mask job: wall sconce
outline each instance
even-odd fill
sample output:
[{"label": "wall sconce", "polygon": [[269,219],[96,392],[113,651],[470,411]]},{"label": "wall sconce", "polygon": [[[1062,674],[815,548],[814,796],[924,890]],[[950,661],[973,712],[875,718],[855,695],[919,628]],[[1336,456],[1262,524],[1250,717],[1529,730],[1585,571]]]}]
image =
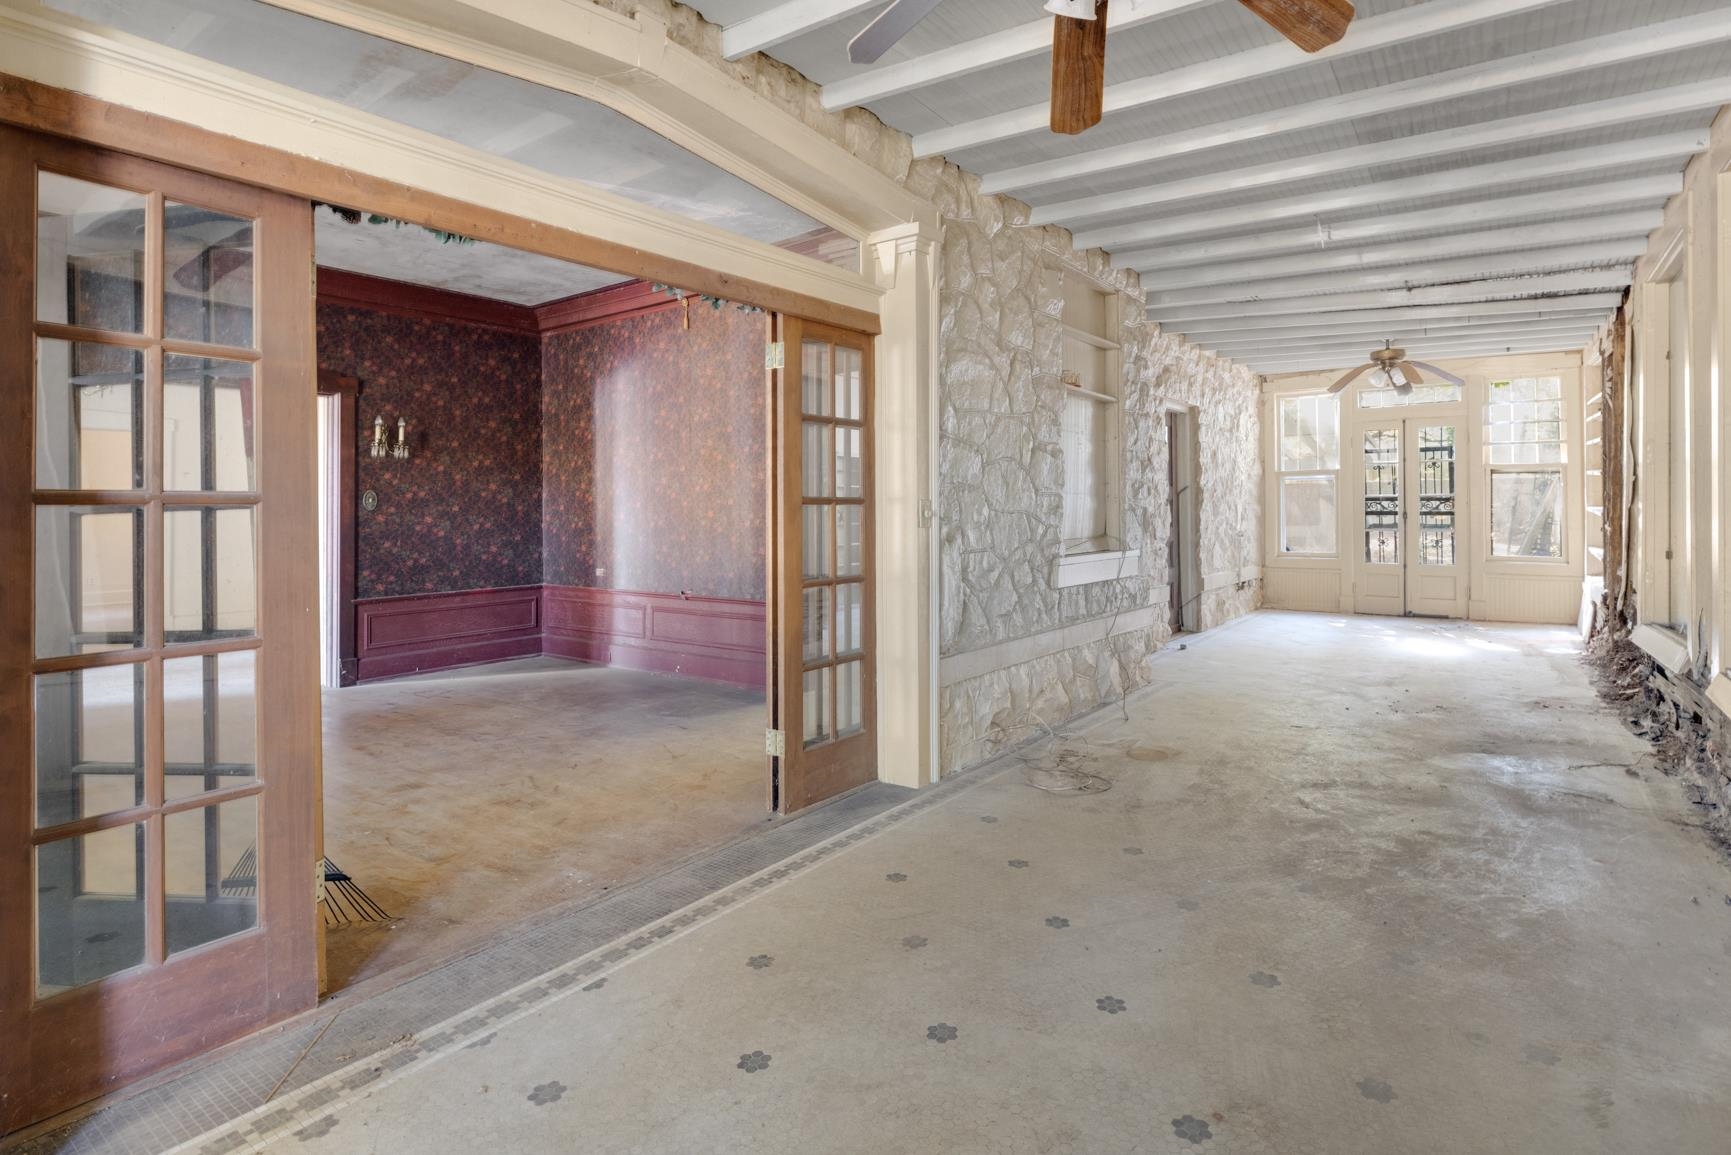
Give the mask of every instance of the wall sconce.
[{"label": "wall sconce", "polygon": [[407,420],[400,418],[397,423],[396,444],[392,444],[382,416],[376,416],[372,441],[370,449],[370,456],[377,458],[389,457],[399,459],[408,459],[409,449],[406,439]]}]

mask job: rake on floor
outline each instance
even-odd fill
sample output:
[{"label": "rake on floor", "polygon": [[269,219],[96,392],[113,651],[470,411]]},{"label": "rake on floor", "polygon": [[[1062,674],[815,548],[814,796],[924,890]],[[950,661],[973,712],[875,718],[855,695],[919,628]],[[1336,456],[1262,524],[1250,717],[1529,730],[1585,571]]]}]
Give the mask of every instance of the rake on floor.
[{"label": "rake on floor", "polygon": [[[327,857],[320,861],[325,884],[319,902],[323,922],[327,928],[355,923],[373,923],[390,921],[392,917],[358,886],[350,875],[340,869]],[[242,897],[255,895],[257,890],[257,867],[256,846],[249,846],[223,880],[220,889],[225,896]]]}]

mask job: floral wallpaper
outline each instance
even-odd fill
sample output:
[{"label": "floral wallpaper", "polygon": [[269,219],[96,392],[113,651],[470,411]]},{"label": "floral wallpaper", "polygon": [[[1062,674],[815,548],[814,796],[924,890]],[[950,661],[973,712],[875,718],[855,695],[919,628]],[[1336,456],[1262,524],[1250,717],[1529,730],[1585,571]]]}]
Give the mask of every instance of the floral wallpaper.
[{"label": "floral wallpaper", "polygon": [[546,337],[542,349],[543,383],[544,573],[551,584],[761,600],[764,596],[765,411],[765,315],[694,302],[688,311],[674,307]]},{"label": "floral wallpaper", "polygon": [[[317,349],[320,368],[360,378],[356,494],[374,490],[380,503],[375,511],[357,510],[356,597],[365,598],[532,584],[542,581],[542,487],[540,338],[469,325],[416,319],[345,306],[320,304],[317,311]],[[374,416],[384,416],[394,438],[398,416],[408,419],[411,456],[406,460],[368,456]]]}]

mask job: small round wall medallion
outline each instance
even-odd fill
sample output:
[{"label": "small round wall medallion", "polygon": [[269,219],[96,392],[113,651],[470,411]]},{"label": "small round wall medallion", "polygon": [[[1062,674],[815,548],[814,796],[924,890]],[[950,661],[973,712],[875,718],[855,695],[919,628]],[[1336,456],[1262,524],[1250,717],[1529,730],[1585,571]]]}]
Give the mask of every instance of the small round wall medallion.
[{"label": "small round wall medallion", "polygon": [[360,503],[363,510],[370,513],[376,511],[379,504],[379,500],[375,491],[369,489],[361,495]]}]

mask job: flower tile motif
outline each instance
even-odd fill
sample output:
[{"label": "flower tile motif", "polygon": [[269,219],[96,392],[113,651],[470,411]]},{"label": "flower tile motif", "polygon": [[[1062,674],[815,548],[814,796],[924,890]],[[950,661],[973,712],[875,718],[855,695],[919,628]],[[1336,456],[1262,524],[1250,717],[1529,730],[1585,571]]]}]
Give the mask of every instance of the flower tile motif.
[{"label": "flower tile motif", "polygon": [[905,882],[909,878],[905,873],[899,872],[893,872],[885,875],[886,880],[895,883]]},{"label": "flower tile motif", "polygon": [[1028,861],[1023,859],[1013,859],[1008,861],[1008,866],[1012,868],[1021,869],[1028,867],[1030,865]]},{"label": "flower tile motif", "polygon": [[1249,974],[1249,981],[1254,985],[1265,988],[1273,988],[1281,985],[1279,978],[1275,975],[1264,972],[1258,971]]},{"label": "flower tile motif", "polygon": [[959,1034],[958,1028],[946,1023],[940,1023],[928,1027],[927,1038],[941,1044],[955,1040]]},{"label": "flower tile motif", "polygon": [[910,950],[919,949],[928,945],[928,939],[924,936],[915,934],[904,937],[901,941],[901,945]]},{"label": "flower tile motif", "polygon": [[772,1056],[760,1050],[741,1055],[736,1067],[748,1073],[753,1073],[766,1070],[770,1064]]},{"label": "flower tile motif", "polygon": [[1187,1114],[1171,1121],[1175,1135],[1179,1138],[1198,1145],[1213,1138],[1208,1122]]},{"label": "flower tile motif", "polygon": [[1045,925],[1054,929],[1064,929],[1071,925],[1069,920],[1061,916],[1050,916],[1045,921]]},{"label": "flower tile motif", "polygon": [[1145,852],[1143,848],[1135,846],[1129,846],[1123,848],[1122,852],[1126,855],[1131,856],[1142,856]]},{"label": "flower tile motif", "polygon": [[568,1088],[560,1081],[551,1081],[536,1086],[527,1097],[530,1102],[537,1106],[543,1106],[558,1101],[564,1094]]},{"label": "flower tile motif", "polygon": [[1125,1001],[1115,996],[1105,996],[1097,999],[1096,1004],[1097,1009],[1108,1014],[1114,1015],[1124,1012],[1127,1008]]},{"label": "flower tile motif", "polygon": [[295,1138],[299,1141],[304,1142],[327,1135],[334,1129],[338,1122],[336,1115],[327,1115],[294,1132]]},{"label": "flower tile motif", "polygon": [[1384,1104],[1391,1102],[1398,1097],[1391,1085],[1385,1081],[1367,1077],[1356,1084],[1363,1097]]},{"label": "flower tile motif", "polygon": [[773,962],[773,957],[766,954],[762,954],[750,957],[747,961],[747,966],[753,969],[760,970],[765,969],[771,966]]}]

